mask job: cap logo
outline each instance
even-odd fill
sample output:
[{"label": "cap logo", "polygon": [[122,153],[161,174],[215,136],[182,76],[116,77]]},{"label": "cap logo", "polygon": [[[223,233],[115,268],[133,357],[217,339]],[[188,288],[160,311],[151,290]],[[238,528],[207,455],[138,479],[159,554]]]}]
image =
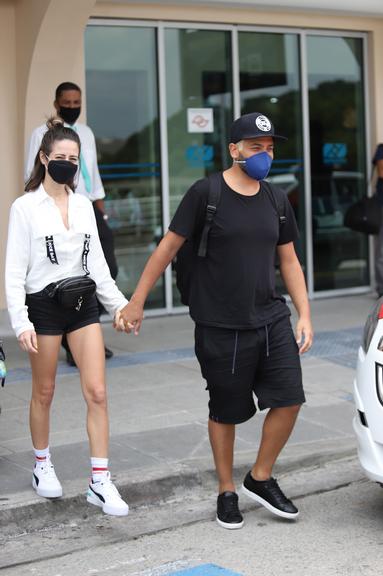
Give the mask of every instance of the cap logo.
[{"label": "cap logo", "polygon": [[271,129],[271,124],[269,120],[266,116],[260,115],[256,118],[255,122],[258,129],[264,132],[269,132]]}]

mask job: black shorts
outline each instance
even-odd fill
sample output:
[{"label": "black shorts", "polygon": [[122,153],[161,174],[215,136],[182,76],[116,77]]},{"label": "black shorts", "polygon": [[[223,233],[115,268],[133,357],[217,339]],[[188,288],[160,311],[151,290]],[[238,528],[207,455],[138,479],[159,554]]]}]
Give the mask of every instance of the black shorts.
[{"label": "black shorts", "polygon": [[29,319],[33,324],[37,334],[46,335],[60,335],[68,333],[93,323],[99,323],[99,314],[96,296],[94,296],[84,303],[79,311],[73,310],[69,310],[60,306],[56,301],[45,294],[41,291],[33,294],[26,294],[26,304],[28,307],[28,315]]},{"label": "black shorts", "polygon": [[210,398],[209,405],[209,418],[219,423],[236,424],[249,420],[256,412],[254,394],[257,398],[259,410],[303,404],[305,400],[302,384],[302,378],[299,351],[288,316],[284,317],[265,327],[249,330],[238,330],[199,325],[195,326],[195,352],[201,367],[202,376],[206,379]]}]

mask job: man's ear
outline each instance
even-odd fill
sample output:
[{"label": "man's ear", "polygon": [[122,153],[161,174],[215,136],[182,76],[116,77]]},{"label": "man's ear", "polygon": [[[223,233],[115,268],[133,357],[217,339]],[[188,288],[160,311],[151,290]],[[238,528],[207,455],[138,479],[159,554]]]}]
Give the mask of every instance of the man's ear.
[{"label": "man's ear", "polygon": [[60,107],[57,102],[56,99],[53,103],[54,109],[55,107],[56,112],[59,112]]},{"label": "man's ear", "polygon": [[238,149],[237,144],[231,143],[229,145],[229,152],[232,158],[234,159],[238,159],[240,155],[240,153]]}]

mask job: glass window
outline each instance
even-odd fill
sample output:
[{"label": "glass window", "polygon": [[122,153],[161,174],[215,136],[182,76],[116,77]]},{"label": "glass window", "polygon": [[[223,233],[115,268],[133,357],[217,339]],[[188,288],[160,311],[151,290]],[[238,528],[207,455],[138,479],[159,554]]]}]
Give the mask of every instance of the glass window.
[{"label": "glass window", "polygon": [[310,35],[307,39],[307,48],[311,158],[313,242],[314,268],[314,287],[316,291],[365,285],[369,283],[368,256],[368,238],[346,228],[343,223],[345,212],[349,206],[366,193],[367,185],[365,151],[364,92],[363,85],[363,39],[355,38]]},{"label": "glass window", "polygon": [[[225,169],[231,164],[228,152],[228,133],[233,118],[232,101],[231,38],[229,32],[221,31],[186,29],[167,29],[165,37],[168,143],[170,212],[172,216],[181,199],[190,186],[197,180],[204,177],[209,173]],[[173,291],[174,304],[178,305],[180,297],[175,287]]]},{"label": "glass window", "polygon": [[[87,121],[95,133],[99,158],[99,166],[106,193],[105,205],[115,236],[116,253],[119,269],[117,283],[124,294],[131,295],[148,257],[152,252],[162,234],[162,223],[159,134],[156,39],[156,30],[152,28],[89,26],[86,31],[85,40],[87,96]],[[164,306],[164,280],[160,279],[147,300],[147,308],[160,308]]]}]

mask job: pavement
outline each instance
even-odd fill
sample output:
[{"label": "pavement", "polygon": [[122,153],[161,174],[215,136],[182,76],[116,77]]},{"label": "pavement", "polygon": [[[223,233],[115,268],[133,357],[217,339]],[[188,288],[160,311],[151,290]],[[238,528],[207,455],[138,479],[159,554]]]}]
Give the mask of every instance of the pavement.
[{"label": "pavement", "polygon": [[[139,336],[116,333],[109,322],[103,322],[105,342],[116,353],[107,363],[107,374],[110,421],[110,468],[120,491],[132,507],[165,500],[206,482],[214,482],[214,471],[207,431],[207,394],[193,350],[193,324],[187,314],[146,318]],[[0,335],[3,339],[7,360],[8,375],[5,387],[0,389],[0,403],[2,410],[0,417],[0,532],[3,536],[44,529],[76,515],[100,514],[99,510],[86,504],[85,495],[89,477],[89,455],[85,421],[85,406],[81,393],[77,369],[67,366],[63,353],[59,362],[55,396],[51,414],[50,447],[57,474],[63,484],[64,494],[62,499],[51,501],[38,497],[31,487],[32,456],[28,420],[31,377],[27,356],[19,349],[6,315],[3,311],[0,315]],[[352,428],[354,410],[352,388],[357,352],[366,316],[376,300],[375,294],[368,294],[313,300],[312,307],[315,341],[312,350],[301,358],[307,402],[302,409],[296,427],[275,468],[275,476],[289,475],[303,467],[316,466],[356,454],[356,444]],[[258,413],[253,419],[237,427],[235,469],[238,482],[254,461],[264,416]]]}]

